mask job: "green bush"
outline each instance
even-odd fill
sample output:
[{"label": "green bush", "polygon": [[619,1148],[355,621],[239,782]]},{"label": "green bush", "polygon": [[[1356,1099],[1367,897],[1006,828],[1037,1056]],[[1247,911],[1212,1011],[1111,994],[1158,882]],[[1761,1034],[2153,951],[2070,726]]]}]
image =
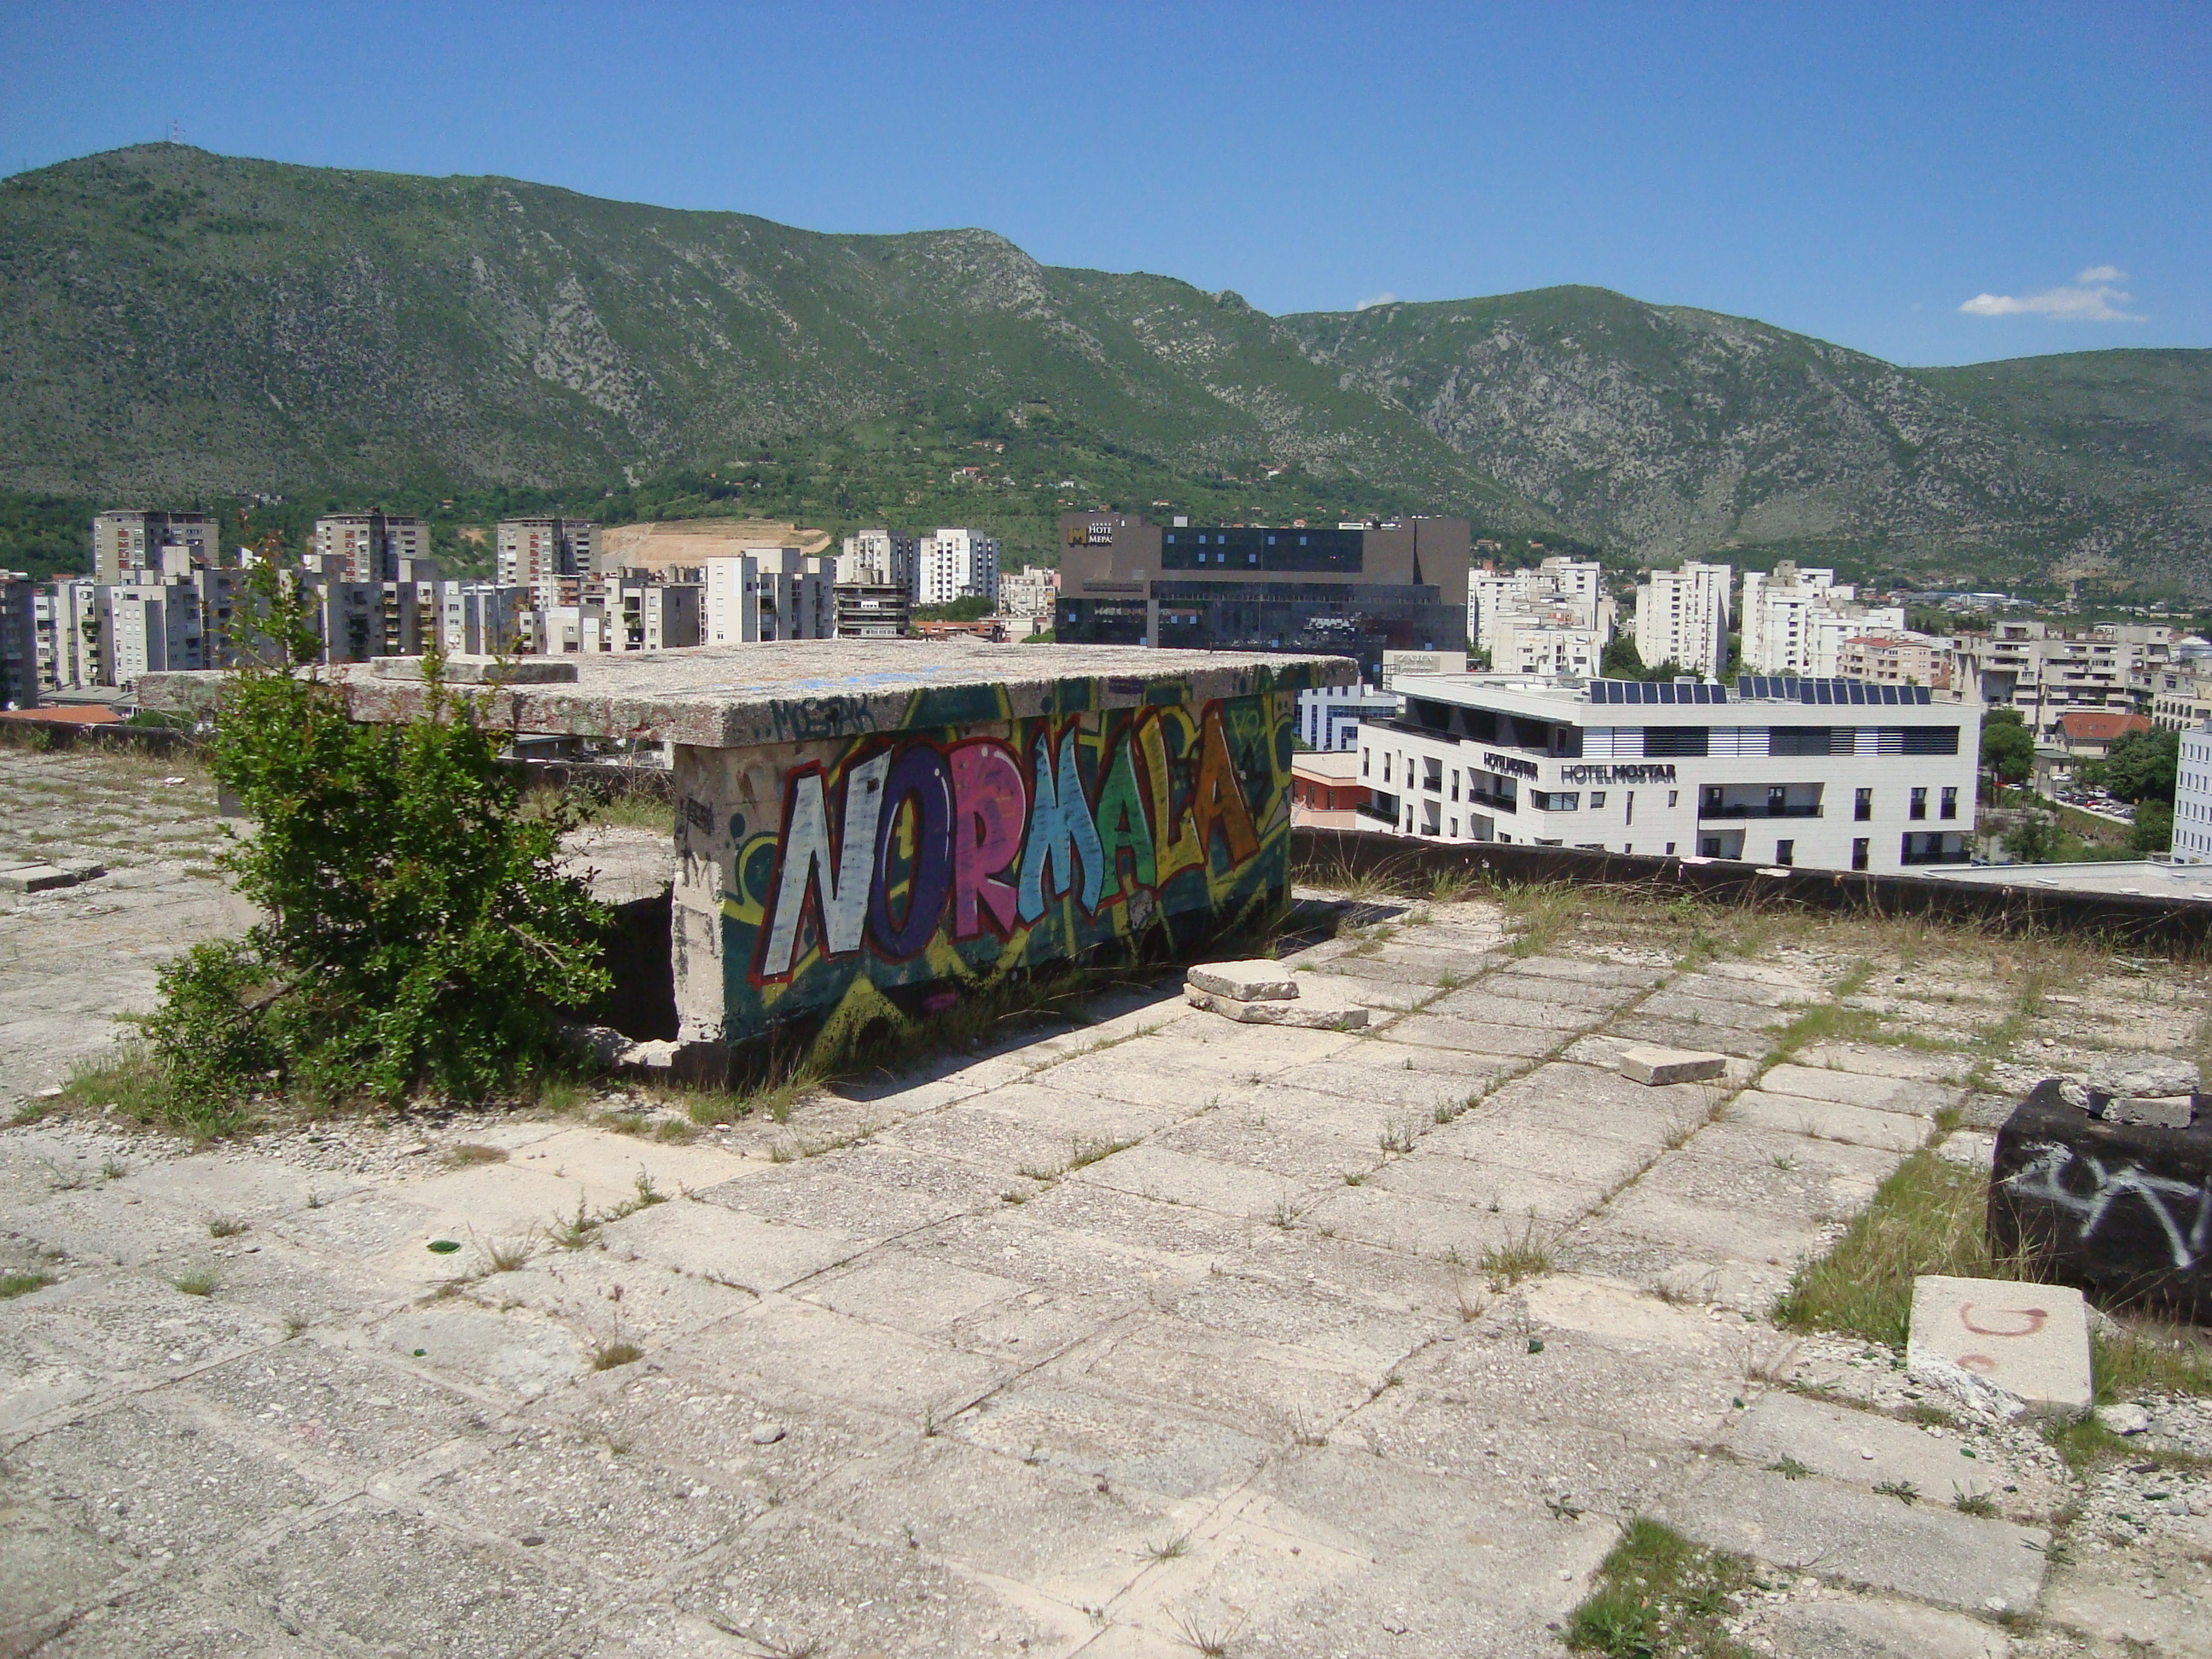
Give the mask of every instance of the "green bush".
[{"label": "green bush", "polygon": [[161,969],[162,1004],[145,1030],[170,1088],[173,1115],[203,1131],[223,1127],[253,1096],[292,1093],[324,1103],[366,1097],[392,1102],[418,1092],[473,1100],[508,1090],[557,1052],[556,1008],[585,1003],[607,984],[597,956],[608,916],[581,881],[556,870],[557,840],[575,820],[565,807],[528,817],[496,763],[501,735],[483,728],[473,702],[447,689],[436,658],[426,660],[427,710],[412,722],[370,726],[349,720],[340,693],[310,668],[315,645],[298,604],[264,563],[254,574],[271,661],[242,667],[226,687],[210,753],[210,769],[259,825],[220,860],[264,919],[240,938],[202,944]]}]

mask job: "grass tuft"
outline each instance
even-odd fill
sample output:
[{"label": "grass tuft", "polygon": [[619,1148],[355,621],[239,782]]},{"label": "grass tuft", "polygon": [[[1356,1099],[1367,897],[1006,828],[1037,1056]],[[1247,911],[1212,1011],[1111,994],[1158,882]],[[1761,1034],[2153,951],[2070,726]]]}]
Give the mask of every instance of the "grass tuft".
[{"label": "grass tuft", "polygon": [[228,1217],[215,1217],[207,1221],[207,1229],[211,1237],[219,1239],[233,1237],[244,1234],[248,1231],[248,1223]]},{"label": "grass tuft", "polygon": [[173,1281],[175,1288],[185,1294],[199,1297],[211,1297],[219,1283],[218,1274],[211,1268],[203,1267],[189,1270]]},{"label": "grass tuft", "polygon": [[1660,1522],[1638,1516],[1630,1520],[1620,1539],[1601,1565],[1593,1592],[1571,1615],[1563,1638],[1569,1650],[1619,1659],[1650,1659],[1663,1654],[1692,1659],[1747,1659],[1747,1650],[1729,1638],[1720,1621],[1730,1609],[1730,1599],[1752,1583],[1750,1566],[1740,1558],[1700,1547]]},{"label": "grass tuft", "polygon": [[604,1371],[636,1362],[643,1358],[643,1351],[634,1344],[623,1340],[617,1339],[602,1344],[594,1348],[591,1356],[592,1369],[595,1371]]},{"label": "grass tuft", "polygon": [[509,1153],[502,1149],[477,1143],[462,1143],[447,1149],[442,1160],[450,1167],[459,1168],[508,1161]]},{"label": "grass tuft", "polygon": [[54,1276],[45,1273],[8,1273],[0,1275],[0,1300],[10,1299],[28,1294],[56,1282]]},{"label": "grass tuft", "polygon": [[1478,1267],[1498,1290],[1551,1272],[1553,1265],[1547,1243],[1537,1239],[1534,1213],[1530,1215],[1521,1237],[1484,1249],[1478,1261]]}]

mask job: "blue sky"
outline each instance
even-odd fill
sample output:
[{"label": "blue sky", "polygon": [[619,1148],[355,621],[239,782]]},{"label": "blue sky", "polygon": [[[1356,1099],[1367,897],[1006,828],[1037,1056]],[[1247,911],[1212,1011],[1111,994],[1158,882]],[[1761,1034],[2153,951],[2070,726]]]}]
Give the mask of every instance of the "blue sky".
[{"label": "blue sky", "polygon": [[12,4],[0,11],[0,167],[11,170],[161,136],[172,118],[202,148],[302,162],[428,173],[500,173],[628,200],[750,212],[817,229],[878,231],[981,225],[1050,263],[1165,273],[1280,313],[1582,283],[1765,319],[1908,363],[1948,362],[2111,346],[2212,345],[2212,6],[2096,4],[1404,5],[495,5]]}]

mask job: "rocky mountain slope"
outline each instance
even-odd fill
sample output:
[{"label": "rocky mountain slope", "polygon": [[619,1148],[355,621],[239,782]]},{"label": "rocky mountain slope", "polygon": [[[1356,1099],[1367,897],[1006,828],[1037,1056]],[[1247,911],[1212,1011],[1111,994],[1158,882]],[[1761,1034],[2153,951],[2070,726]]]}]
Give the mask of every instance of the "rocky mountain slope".
[{"label": "rocky mountain slope", "polygon": [[290,167],[152,144],[23,173],[0,185],[0,485],[84,496],[396,485],[567,485],[727,463],[753,447],[908,412],[1000,422],[1034,410],[1143,473],[1235,480],[1273,466],[1468,514],[1490,528],[1567,532],[1644,562],[1741,550],[1861,559],[1923,574],[1991,580],[2100,571],[2212,591],[2212,352],[2107,353],[1917,372],[1754,322],[1580,289],[1279,319],[1170,278],[1048,268],[979,229],[880,237],[816,234],[738,214],[677,212],[498,179],[432,179]]}]

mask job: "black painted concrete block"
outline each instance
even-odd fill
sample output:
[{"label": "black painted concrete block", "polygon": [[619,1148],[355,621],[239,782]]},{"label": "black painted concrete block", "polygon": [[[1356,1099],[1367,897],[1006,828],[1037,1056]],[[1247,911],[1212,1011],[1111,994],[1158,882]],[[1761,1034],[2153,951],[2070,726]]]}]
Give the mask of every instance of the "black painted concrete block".
[{"label": "black painted concrete block", "polygon": [[[2212,1098],[2198,1096],[2197,1120],[2186,1129],[2112,1123],[2064,1103],[2056,1078],[2039,1084],[2012,1113],[1998,1133],[1987,1213],[1990,1243],[2000,1256],[2026,1252],[2035,1257],[2039,1279],[2080,1286],[2107,1302],[2153,1302],[2195,1322],[2212,1321],[2212,1123],[2205,1111]],[[2105,1099],[2091,1094],[2092,1110],[2101,1110]]]}]

